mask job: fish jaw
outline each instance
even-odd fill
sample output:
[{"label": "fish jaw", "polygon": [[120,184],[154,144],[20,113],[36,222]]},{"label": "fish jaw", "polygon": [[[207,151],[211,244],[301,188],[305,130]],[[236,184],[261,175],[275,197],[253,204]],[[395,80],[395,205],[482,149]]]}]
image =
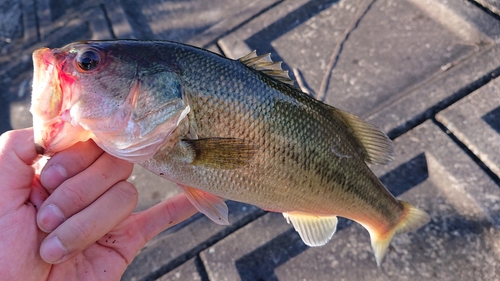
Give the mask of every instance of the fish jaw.
[{"label": "fish jaw", "polygon": [[62,120],[59,118],[55,118],[44,122],[41,120],[33,123],[35,144],[38,154],[51,155],[65,149],[81,141],[85,141],[93,137],[92,133],[84,129],[80,126],[74,126],[70,123]]},{"label": "fish jaw", "polygon": [[42,48],[34,51],[33,55],[34,69],[32,96],[32,101],[30,111],[33,115],[33,123],[35,144],[38,153],[43,154],[50,155],[67,148],[80,141],[85,141],[92,137],[92,133],[77,124],[72,124],[70,110],[72,104],[72,100],[76,99],[74,89],[75,85],[74,80],[70,75],[62,74],[59,70],[59,63],[51,50],[47,48]]}]

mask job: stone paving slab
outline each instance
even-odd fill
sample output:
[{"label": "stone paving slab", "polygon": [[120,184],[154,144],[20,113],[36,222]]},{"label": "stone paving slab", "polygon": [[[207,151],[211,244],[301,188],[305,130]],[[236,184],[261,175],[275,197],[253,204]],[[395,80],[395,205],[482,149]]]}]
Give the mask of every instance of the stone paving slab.
[{"label": "stone paving slab", "polygon": [[397,136],[402,132],[422,122],[431,117],[442,109],[462,98],[488,81],[500,74],[500,46],[496,45],[478,55],[465,60],[463,62],[444,72],[439,74],[428,82],[418,86],[407,95],[397,100],[366,118],[367,121],[376,125],[391,136]]},{"label": "stone paving slab", "polygon": [[249,224],[202,252],[200,256],[204,263],[210,280],[332,280],[333,275],[335,280],[494,280],[500,273],[498,263],[500,259],[500,220],[500,191],[495,183],[443,132],[429,121],[396,140],[397,161],[386,167],[377,167],[376,172],[393,193],[427,211],[432,217],[431,223],[414,232],[396,236],[386,257],[380,268],[376,265],[370,245],[368,233],[359,225],[343,220],[332,240],[323,247],[311,248],[305,246],[292,228],[285,221],[281,214],[270,213]]},{"label": "stone paving slab", "polygon": [[279,3],[281,0],[258,0],[254,1],[247,1],[244,8],[239,9],[236,13],[233,10],[231,13],[227,13],[223,19],[213,26],[185,42],[185,43],[203,48],[208,48],[214,45],[218,39],[236,29],[244,23],[250,20],[257,15],[262,13],[271,7]]},{"label": "stone paving slab", "polygon": [[498,15],[500,15],[500,0],[478,0],[474,2],[476,2],[488,9],[494,13]]},{"label": "stone paving slab", "polygon": [[[220,47],[228,57],[237,58],[256,48],[261,53],[270,52],[274,60],[283,60],[285,68],[299,70],[306,86],[316,97],[340,108],[369,119],[388,133],[393,130],[426,113],[435,105],[444,102],[466,86],[497,69],[500,61],[495,43],[500,33],[500,23],[473,5],[460,1],[366,1],[371,4],[365,9],[361,0],[343,1],[324,0],[320,1],[285,1],[219,40]],[[317,95],[334,46],[342,39],[342,34],[353,19],[358,8],[366,10],[355,29],[350,33],[343,45],[331,75],[328,89],[324,98]],[[441,87],[440,80],[449,79],[451,89],[427,91],[428,87]],[[487,51],[495,47],[491,56]],[[458,67],[464,71],[451,71]],[[477,63],[482,59],[488,64]]]},{"label": "stone paving slab", "polygon": [[[184,1],[150,0],[137,1],[129,0],[120,0],[121,3],[138,39],[156,39],[171,40],[181,42],[187,42],[222,21],[234,15],[240,15],[244,20],[245,14],[258,12],[261,9],[265,9],[267,5],[272,4],[272,1],[219,0],[207,1]],[[227,26],[225,32],[232,26]]]},{"label": "stone paving slab", "polygon": [[187,280],[196,281],[202,281],[203,279],[202,275],[198,272],[198,268],[197,263],[195,258],[193,258],[183,264],[174,270],[164,275],[157,280],[159,281],[183,281]]},{"label": "stone paving slab", "polygon": [[[214,223],[204,215],[199,214],[178,226],[170,229],[160,234],[150,241],[146,245],[135,258],[123,276],[122,280],[153,280],[162,274],[175,268],[194,256],[200,251],[233,232],[237,229],[262,215],[264,212],[256,207],[238,202],[227,201],[229,212],[229,226],[222,226]],[[182,273],[182,268],[175,271]]]},{"label": "stone paving slab", "polygon": [[269,213],[264,216],[240,229],[215,245],[203,251],[200,256],[204,263],[210,280],[268,280],[273,274],[272,270],[276,265],[290,257],[290,250],[297,252],[306,248],[298,235],[293,235],[291,228],[280,213]]},{"label": "stone paving slab", "polygon": [[495,173],[500,177],[500,79],[495,79],[468,96],[436,115],[436,119],[442,123],[484,163]]}]

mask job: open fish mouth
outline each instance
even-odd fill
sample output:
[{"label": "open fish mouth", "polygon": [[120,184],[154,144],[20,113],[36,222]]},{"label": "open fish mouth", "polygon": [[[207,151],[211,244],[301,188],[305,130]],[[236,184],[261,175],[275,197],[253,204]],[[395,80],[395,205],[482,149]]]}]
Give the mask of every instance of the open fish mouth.
[{"label": "open fish mouth", "polygon": [[35,143],[38,153],[43,154],[50,151],[51,146],[54,139],[52,136],[58,135],[58,133],[61,129],[61,122],[58,117],[61,107],[61,97],[59,81],[55,79],[57,76],[57,72],[53,63],[55,59],[48,48],[37,49],[33,54],[34,70],[32,94],[32,104],[30,110],[33,115],[39,118],[34,118],[34,126]]},{"label": "open fish mouth", "polygon": [[30,111],[34,115],[33,122],[35,145],[38,153],[49,155],[64,149],[78,142],[89,138],[90,133],[85,131],[82,127],[71,123],[70,111],[71,101],[74,97],[73,92],[74,84],[69,76],[61,75],[57,63],[58,58],[54,55],[54,51],[47,48],[42,48],[37,50],[33,53],[34,71],[33,77],[32,100]]}]

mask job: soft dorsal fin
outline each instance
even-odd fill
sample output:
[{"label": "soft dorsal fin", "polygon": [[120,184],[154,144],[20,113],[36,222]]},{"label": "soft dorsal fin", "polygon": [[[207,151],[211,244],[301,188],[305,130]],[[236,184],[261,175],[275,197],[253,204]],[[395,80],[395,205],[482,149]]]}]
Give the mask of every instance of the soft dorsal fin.
[{"label": "soft dorsal fin", "polygon": [[292,224],[295,229],[299,234],[303,242],[307,245],[312,247],[321,246],[327,243],[332,237],[336,231],[337,223],[337,217],[335,216],[324,217],[311,215],[301,214],[297,214],[293,213],[283,213],[284,217],[286,218],[287,222]]},{"label": "soft dorsal fin", "polygon": [[270,57],[270,53],[258,56],[257,55],[255,50],[250,53],[240,58],[239,61],[249,67],[256,70],[261,72],[277,80],[290,85],[295,86],[295,82],[290,78],[287,71],[283,70],[281,66],[282,62],[273,62]]},{"label": "soft dorsal fin", "polygon": [[327,105],[328,108],[336,118],[340,118],[344,123],[352,132],[358,141],[362,148],[365,156],[365,161],[372,164],[385,165],[391,162],[395,154],[393,144],[386,134],[375,126],[354,115]]}]

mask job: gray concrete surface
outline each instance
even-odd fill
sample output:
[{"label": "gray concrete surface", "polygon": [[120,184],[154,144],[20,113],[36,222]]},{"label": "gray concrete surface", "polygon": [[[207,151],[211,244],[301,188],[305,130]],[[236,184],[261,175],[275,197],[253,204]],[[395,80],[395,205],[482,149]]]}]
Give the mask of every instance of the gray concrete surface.
[{"label": "gray concrete surface", "polygon": [[490,168],[495,173],[500,176],[500,136],[500,128],[499,124],[500,116],[500,80],[495,79],[450,107],[437,114],[436,119],[445,125],[449,130]]},{"label": "gray concrete surface", "polygon": [[[395,140],[397,157],[390,165],[372,167],[392,193],[422,208],[432,215],[431,223],[414,232],[397,236],[380,268],[376,266],[369,242],[368,233],[360,226],[347,220],[340,220],[338,232],[327,245],[317,248],[308,248],[280,214],[267,213],[253,206],[228,201],[231,226],[218,226],[199,214],[180,225],[162,233],[149,242],[128,268],[121,280],[438,280],[500,280],[500,81],[496,78],[500,73],[500,4],[494,0],[372,0],[275,0],[235,1],[171,0],[119,1],[31,0],[7,1],[0,4],[0,131],[31,126],[30,103],[32,71],[31,52],[41,46],[57,47],[76,40],[124,38],[175,40],[206,48],[236,59],[254,49],[260,54],[270,52],[274,60],[283,60],[285,68],[294,71],[312,95],[328,103],[359,115],[380,127]],[[175,184],[154,176],[137,166],[129,180],[139,188],[140,200],[137,210],[143,210],[179,192]],[[324,77],[328,83],[325,92],[320,90]],[[335,46],[341,43],[340,52],[334,54]]]}]

